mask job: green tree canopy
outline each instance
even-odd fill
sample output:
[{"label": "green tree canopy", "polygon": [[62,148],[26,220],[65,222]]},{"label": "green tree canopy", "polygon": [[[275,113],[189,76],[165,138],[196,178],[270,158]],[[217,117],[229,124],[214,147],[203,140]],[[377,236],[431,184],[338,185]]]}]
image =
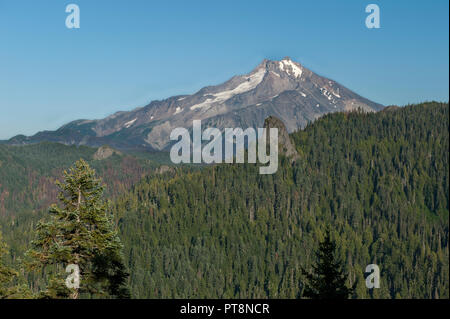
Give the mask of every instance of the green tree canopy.
[{"label": "green tree canopy", "polygon": [[329,228],[327,229],[324,241],[319,244],[319,248],[316,254],[317,260],[317,264],[312,266],[314,272],[310,273],[303,270],[303,272],[306,278],[305,288],[303,294],[305,297],[313,299],[347,299],[354,289],[346,287],[347,276],[340,261],[336,258],[335,253],[336,244],[331,240]]},{"label": "green tree canopy", "polygon": [[[128,297],[128,292],[124,285],[128,276],[125,270],[121,251],[122,245],[116,231],[113,226],[111,215],[107,212],[107,203],[102,199],[103,187],[100,180],[95,177],[95,171],[83,160],[79,160],[68,171],[64,171],[64,183],[56,182],[60,189],[59,198],[62,208],[54,204],[49,208],[50,220],[41,220],[36,227],[37,236],[32,243],[33,247],[27,254],[32,257],[31,268],[53,265],[56,270],[56,274],[44,295],[48,297],[64,297],[77,298],[84,293],[93,296],[104,296]],[[62,273],[61,268],[66,268],[70,264],[78,265],[80,272],[80,288],[70,288],[70,292],[64,292]]]},{"label": "green tree canopy", "polygon": [[0,299],[7,298],[9,298],[12,294],[13,296],[13,290],[10,286],[10,284],[13,279],[13,278],[17,276],[17,272],[10,268],[5,265],[4,266],[3,258],[4,256],[7,252],[7,247],[6,243],[4,243],[2,238],[2,234],[0,232]]}]

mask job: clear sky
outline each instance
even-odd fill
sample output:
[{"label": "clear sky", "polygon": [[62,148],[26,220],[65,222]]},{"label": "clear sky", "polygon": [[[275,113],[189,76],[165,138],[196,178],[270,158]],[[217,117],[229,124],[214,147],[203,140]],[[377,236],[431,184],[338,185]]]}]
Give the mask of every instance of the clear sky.
[{"label": "clear sky", "polygon": [[[107,0],[0,0],[0,140],[19,134],[31,135],[41,130],[52,130],[72,120],[101,118],[120,110],[130,110],[156,99],[162,99],[173,95],[193,93],[204,86],[221,83],[234,75],[250,72],[263,58],[278,59],[288,56],[319,74],[337,81],[363,96],[380,103],[401,105],[428,100],[448,101],[449,71],[449,0],[418,1],[386,0],[382,1],[338,0],[321,1],[283,0],[270,1],[258,0],[197,1]],[[81,29],[67,29],[65,7],[71,3],[77,4],[81,12]],[[379,4],[381,29],[367,29],[365,7],[371,3]]]}]

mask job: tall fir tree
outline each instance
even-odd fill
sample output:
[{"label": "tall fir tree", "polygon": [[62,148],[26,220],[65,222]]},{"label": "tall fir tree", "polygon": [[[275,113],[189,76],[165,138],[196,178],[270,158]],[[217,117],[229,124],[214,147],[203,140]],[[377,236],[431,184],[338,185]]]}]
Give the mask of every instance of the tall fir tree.
[{"label": "tall fir tree", "polygon": [[[128,275],[123,262],[122,245],[117,233],[113,226],[112,217],[107,211],[107,204],[102,198],[104,188],[100,180],[96,178],[95,172],[82,158],[73,165],[68,171],[64,171],[64,182],[57,182],[60,192],[58,197],[63,206],[61,208],[54,204],[49,208],[50,221],[41,220],[36,227],[37,236],[32,243],[33,248],[27,253],[32,259],[29,265],[33,268],[43,268],[49,265],[53,265],[52,269],[56,271],[49,282],[47,289],[41,296],[51,298],[61,298],[68,297],[74,299],[82,297],[111,297],[128,298],[129,294],[126,285]],[[65,288],[63,276],[69,276],[61,271],[70,264],[78,265],[80,272],[80,279],[79,288]]]},{"label": "tall fir tree", "polygon": [[324,241],[320,243],[318,251],[316,252],[317,264],[312,266],[313,271],[311,272],[301,269],[306,279],[303,295],[305,297],[313,299],[347,299],[352,293],[355,287],[348,288],[346,284],[347,274],[343,269],[342,264],[335,255],[336,244],[330,239],[330,230],[327,229]]}]

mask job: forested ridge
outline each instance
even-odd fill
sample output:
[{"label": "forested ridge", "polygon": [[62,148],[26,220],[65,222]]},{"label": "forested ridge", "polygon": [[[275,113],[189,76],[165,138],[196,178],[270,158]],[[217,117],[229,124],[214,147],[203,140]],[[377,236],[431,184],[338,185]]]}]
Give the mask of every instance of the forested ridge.
[{"label": "forested ridge", "polygon": [[8,215],[17,216],[46,208],[56,199],[57,190],[55,180],[60,179],[63,171],[73,164],[77,160],[81,158],[88,160],[97,171],[107,185],[107,195],[111,198],[125,191],[144,176],[149,174],[157,165],[149,160],[138,156],[119,155],[115,154],[104,160],[93,160],[96,149],[84,146],[69,146],[56,143],[45,142],[42,143],[24,146],[18,146],[0,145],[0,216]]},{"label": "forested ridge", "polygon": [[[259,175],[256,165],[220,165],[195,173],[149,178],[137,185],[117,202],[114,211],[117,216],[131,272],[131,286],[135,297],[165,298],[169,297],[284,298],[298,298],[302,292],[300,266],[308,266],[327,225],[332,225],[332,235],[350,274],[350,284],[357,282],[355,297],[408,298],[449,298],[448,251],[448,114],[448,104],[428,103],[374,114],[350,113],[329,114],[292,136],[301,158],[293,165],[284,157],[276,175]],[[370,291],[364,285],[364,268],[371,263],[379,264],[381,271],[381,288]]]},{"label": "forested ridge", "polygon": [[29,273],[24,270],[24,254],[29,249],[36,232],[35,228],[39,220],[48,215],[49,206],[57,201],[58,188],[55,182],[62,179],[63,171],[69,168],[73,163],[81,158],[89,162],[107,186],[105,190],[106,199],[110,201],[126,191],[144,176],[154,173],[158,165],[154,162],[149,160],[153,156],[130,156],[126,154],[120,155],[115,154],[103,160],[93,160],[96,149],[83,146],[71,146],[55,143],[41,143],[32,145],[18,146],[0,145],[0,231],[4,240],[8,246],[8,250],[3,258],[7,264],[19,271],[23,275],[14,280],[23,283],[27,283],[35,292],[48,284],[41,274]]},{"label": "forested ridge", "polygon": [[[277,174],[259,176],[257,164],[224,164],[205,167],[200,170],[175,169],[163,174],[150,174],[139,182],[116,193],[111,207],[124,249],[125,262],[130,274],[129,282],[132,298],[300,298],[304,289],[301,267],[308,269],[314,261],[314,253],[329,227],[340,257],[349,275],[348,284],[356,287],[353,298],[449,298],[449,249],[448,245],[449,197],[449,105],[434,102],[389,109],[376,113],[335,113],[324,116],[304,129],[290,135],[300,156],[293,164],[289,158],[281,157]],[[3,214],[0,218],[1,229],[10,248],[9,263],[18,269],[20,256],[27,247],[37,217],[24,214]],[[380,266],[381,281],[379,289],[367,289],[364,282],[364,268],[372,262]],[[22,281],[36,289],[44,282],[36,276],[25,273]],[[8,176],[7,160],[0,148],[0,176]],[[7,205],[9,212],[15,205],[14,201]],[[110,166],[114,170],[121,166]]]}]

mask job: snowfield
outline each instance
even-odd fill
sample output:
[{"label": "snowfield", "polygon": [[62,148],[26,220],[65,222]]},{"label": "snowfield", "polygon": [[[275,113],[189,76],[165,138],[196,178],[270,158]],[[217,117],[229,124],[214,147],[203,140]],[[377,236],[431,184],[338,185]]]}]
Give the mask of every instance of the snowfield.
[{"label": "snowfield", "polygon": [[207,109],[211,107],[214,103],[222,103],[236,95],[244,93],[254,89],[261,83],[266,73],[266,69],[260,68],[254,73],[247,76],[241,76],[245,80],[235,88],[233,89],[211,94],[208,94],[208,96],[212,96],[214,98],[207,98],[204,102],[191,106],[190,109],[193,110],[203,108]]}]

